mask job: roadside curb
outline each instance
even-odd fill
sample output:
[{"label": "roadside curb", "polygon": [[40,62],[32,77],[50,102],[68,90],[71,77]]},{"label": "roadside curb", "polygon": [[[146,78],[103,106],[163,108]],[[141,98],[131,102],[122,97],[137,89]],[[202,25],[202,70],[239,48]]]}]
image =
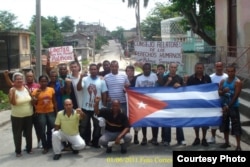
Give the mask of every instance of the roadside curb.
[{"label": "roadside curb", "polygon": [[10,122],[10,115],[11,111],[9,110],[2,110],[4,111],[0,111],[0,119],[1,117],[0,122],[0,127],[2,127]]},{"label": "roadside curb", "polygon": [[9,120],[5,121],[0,123],[0,127],[2,127],[9,123],[11,121]]}]

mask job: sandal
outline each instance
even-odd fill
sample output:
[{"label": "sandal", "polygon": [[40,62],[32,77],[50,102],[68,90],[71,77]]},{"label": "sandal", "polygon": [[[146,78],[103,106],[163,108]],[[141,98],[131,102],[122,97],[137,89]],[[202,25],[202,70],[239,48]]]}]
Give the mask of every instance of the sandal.
[{"label": "sandal", "polygon": [[33,154],[33,151],[28,151],[27,153],[29,154]]},{"label": "sandal", "polygon": [[48,153],[48,149],[44,149],[42,152],[42,154],[47,154]]}]

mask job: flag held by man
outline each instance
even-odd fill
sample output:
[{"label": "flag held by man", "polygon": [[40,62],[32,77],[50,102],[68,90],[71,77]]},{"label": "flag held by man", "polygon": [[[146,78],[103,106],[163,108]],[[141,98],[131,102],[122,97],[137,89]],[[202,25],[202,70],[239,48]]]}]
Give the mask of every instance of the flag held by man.
[{"label": "flag held by man", "polygon": [[127,89],[127,96],[129,119],[131,126],[136,127],[183,127],[206,126],[215,126],[220,125],[222,117],[220,98],[218,94],[218,85],[213,83],[209,84],[205,84],[190,86],[186,86],[178,88],[166,87],[140,88],[131,88]]}]

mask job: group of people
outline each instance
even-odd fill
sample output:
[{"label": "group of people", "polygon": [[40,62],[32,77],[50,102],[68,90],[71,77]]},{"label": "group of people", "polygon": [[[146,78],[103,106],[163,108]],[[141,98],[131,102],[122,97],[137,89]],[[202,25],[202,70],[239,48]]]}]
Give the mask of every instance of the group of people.
[{"label": "group of people", "polygon": [[[241,150],[240,143],[241,128],[238,108],[239,104],[238,99],[241,89],[241,82],[236,76],[236,69],[232,66],[226,67],[227,75],[223,71],[223,63],[216,61],[215,68],[215,73],[210,76],[204,73],[204,65],[200,63],[195,64],[195,73],[188,77],[182,77],[177,74],[178,63],[169,63],[169,70],[166,70],[164,65],[160,64],[157,67],[157,72],[152,72],[151,64],[147,63],[143,64],[141,74],[135,76],[135,70],[134,66],[127,66],[126,71],[126,75],[119,73],[119,64],[117,60],[110,61],[106,60],[102,63],[103,71],[99,71],[100,67],[96,64],[89,64],[89,75],[81,71],[81,67],[78,61],[69,62],[69,72],[67,64],[58,64],[58,71],[50,68],[48,63],[47,75],[40,76],[36,84],[32,71],[27,72],[25,78],[22,73],[13,73],[12,81],[8,78],[7,71],[5,74],[7,83],[11,86],[9,93],[9,97],[12,109],[11,114],[11,118],[16,156],[21,157],[21,145],[22,135],[24,135],[26,140],[26,152],[32,154],[32,127],[34,123],[38,144],[40,140],[43,148],[42,154],[46,154],[51,147],[54,152],[54,160],[60,159],[62,151],[64,147],[70,147],[73,153],[76,154],[87,145],[97,148],[104,147],[107,153],[112,153],[112,145],[109,144],[110,140],[121,146],[121,153],[126,153],[129,144],[133,138],[134,144],[139,144],[138,135],[140,128],[134,128],[134,139],[130,133],[130,127],[127,114],[126,88],[133,87],[173,87],[177,89],[182,86],[204,84],[213,82],[219,84],[219,88],[218,92],[221,97],[227,97],[222,100],[223,121],[219,129],[225,134],[225,143],[220,147],[225,148],[230,147],[229,140],[229,122],[232,121],[232,133],[236,136],[237,146],[237,151]],[[212,135],[211,140],[206,141],[206,133],[209,127],[198,127],[194,127],[196,137],[192,145],[202,144],[204,146],[215,142],[215,135],[217,127],[212,127]],[[147,127],[141,127],[143,137],[140,145],[145,145],[149,142],[155,145],[159,145],[158,138],[159,127],[152,127],[152,140],[147,140]],[[161,127],[161,132],[162,144],[166,146],[170,145],[171,139],[171,127]],[[186,145],[183,129],[179,126],[176,130],[177,144]],[[202,140],[200,140],[199,133],[200,128],[202,129]],[[102,126],[106,129],[102,132]],[[104,121],[103,125],[100,121]]]}]

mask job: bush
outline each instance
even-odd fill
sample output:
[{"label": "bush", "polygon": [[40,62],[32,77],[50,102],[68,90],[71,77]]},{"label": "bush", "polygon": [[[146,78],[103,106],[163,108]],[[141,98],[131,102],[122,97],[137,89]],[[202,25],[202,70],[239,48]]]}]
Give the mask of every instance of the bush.
[{"label": "bush", "polygon": [[8,95],[6,94],[1,90],[0,91],[0,111],[10,109],[9,98],[8,100]]}]

